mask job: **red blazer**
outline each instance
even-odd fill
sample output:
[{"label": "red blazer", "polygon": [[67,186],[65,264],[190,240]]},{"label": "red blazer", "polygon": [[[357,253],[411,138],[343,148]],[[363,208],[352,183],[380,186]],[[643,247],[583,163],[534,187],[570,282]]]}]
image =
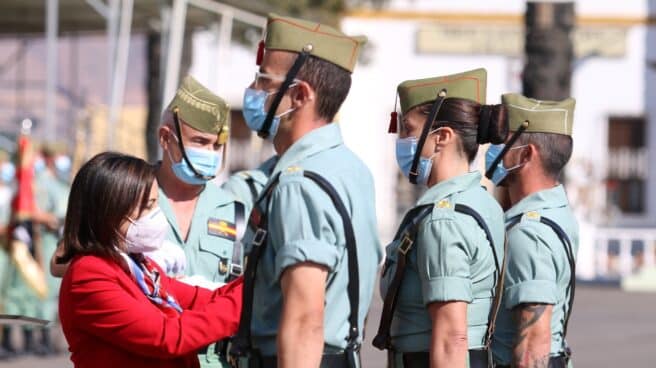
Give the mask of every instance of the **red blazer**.
[{"label": "red blazer", "polygon": [[161,285],[173,295],[184,310],[182,314],[166,312],[146,298],[129,274],[113,261],[88,255],[75,258],[71,263],[63,279],[60,292],[59,313],[62,326],[75,367],[111,368],[178,367],[198,367],[197,350],[213,342],[235,334],[238,327],[241,309],[242,282],[241,278],[213,292],[202,288],[190,286],[165,276],[161,277]]}]

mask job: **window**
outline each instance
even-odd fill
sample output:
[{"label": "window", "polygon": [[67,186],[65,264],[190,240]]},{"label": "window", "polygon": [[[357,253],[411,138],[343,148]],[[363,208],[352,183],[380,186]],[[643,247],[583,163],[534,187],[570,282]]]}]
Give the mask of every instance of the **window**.
[{"label": "window", "polygon": [[646,126],[645,119],[641,117],[611,117],[609,121],[608,148],[607,194],[609,203],[613,204],[624,213],[631,214],[642,214],[645,210],[647,167],[647,152],[645,139],[646,135]]}]

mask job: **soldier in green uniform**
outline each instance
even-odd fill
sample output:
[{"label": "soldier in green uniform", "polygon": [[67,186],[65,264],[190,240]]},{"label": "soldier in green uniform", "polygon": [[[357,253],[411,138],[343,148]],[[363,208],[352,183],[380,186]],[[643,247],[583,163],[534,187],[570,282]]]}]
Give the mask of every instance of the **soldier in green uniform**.
[{"label": "soldier in green uniform", "polygon": [[[34,186],[35,190],[36,210],[31,219],[34,227],[34,255],[40,255],[35,259],[40,262],[43,270],[47,269],[47,261],[56,248],[56,239],[52,240],[46,232],[50,231],[56,235],[60,223],[57,216],[54,212],[56,205],[51,205],[50,201],[55,199],[48,197],[47,190],[59,190],[49,187],[54,183],[46,183],[46,177],[54,176],[54,152],[44,147],[39,153],[34,165],[35,175]],[[6,285],[4,289],[4,310],[6,314],[32,317],[51,320],[55,320],[57,311],[58,281],[48,277],[44,271],[44,281],[48,289],[48,293],[44,299],[37,294],[35,290],[31,288],[19,271],[14,262],[8,262]],[[3,349],[11,355],[24,354],[48,355],[54,352],[50,337],[50,328],[40,328],[36,330],[30,324],[22,327],[22,340],[23,348],[20,350],[12,344],[10,337],[12,328],[4,325],[2,333]],[[66,204],[66,193],[57,193],[60,209],[65,212]],[[44,152],[53,154],[45,159]]]},{"label": "soldier in green uniform", "polygon": [[371,299],[376,273],[382,254],[377,234],[373,180],[369,170],[357,156],[344,145],[339,126],[332,121],[350,89],[351,77],[363,39],[346,35],[326,25],[270,14],[265,39],[258,54],[263,56],[255,81],[246,91],[244,97],[244,116],[248,126],[263,138],[272,139],[276,151],[280,157],[272,172],[272,176],[252,211],[244,243],[249,247],[241,324],[231,350],[238,366],[253,367],[354,367],[358,365],[363,324]]},{"label": "soldier in green uniform", "polygon": [[[387,257],[380,284],[385,303],[378,333],[373,342],[376,347],[388,350],[388,367],[488,367],[489,329],[503,259],[504,229],[501,207],[481,184],[482,174],[469,168],[481,144],[504,142],[508,131],[505,109],[500,105],[486,105],[486,69],[477,69],[463,73],[403,82],[397,87],[402,115],[396,149],[397,162],[402,172],[414,184],[428,186],[427,190],[404,218],[394,240],[387,248]],[[397,131],[395,118],[390,132]]]},{"label": "soldier in green uniform", "polygon": [[227,181],[222,184],[222,188],[232,193],[238,201],[244,204],[246,209],[246,213],[250,213],[253,206],[270,177],[274,167],[278,160],[278,156],[274,155],[265,161],[258,167],[252,170],[245,170],[237,172],[230,176]]},{"label": "soldier in green uniform", "polygon": [[493,346],[495,360],[499,366],[532,367],[564,367],[570,364],[570,352],[565,340],[567,324],[573,306],[575,275],[575,260],[578,247],[578,227],[559,177],[572,152],[572,130],[575,101],[570,98],[558,102],[534,100],[517,94],[506,94],[501,97],[509,113],[510,130],[516,132],[505,145],[491,146],[487,156],[488,175],[495,183],[506,187],[512,206],[505,214],[508,243],[508,261],[502,306]]},{"label": "soldier in green uniform", "polygon": [[[223,166],[224,152],[229,134],[229,106],[220,98],[188,75],[182,82],[173,99],[164,112],[158,138],[163,151],[163,157],[157,172],[157,179],[160,190],[159,204],[171,227],[167,239],[182,248],[186,259],[185,274],[195,280],[201,279],[204,286],[219,285],[241,275],[242,251],[237,234],[244,225],[245,210],[230,193],[209,182]],[[202,367],[228,367],[225,357],[226,342],[219,342],[201,350],[199,357]]]},{"label": "soldier in green uniform", "polygon": [[[41,151],[44,160],[45,168],[35,176],[36,201],[39,209],[53,216],[53,221],[40,225],[41,244],[43,255],[42,266],[45,271],[49,266],[49,259],[55,252],[66,213],[70,188],[69,180],[71,163],[66,154],[64,147],[55,145],[46,144]],[[60,279],[46,272],[46,280],[48,287],[48,294],[45,301],[40,302],[38,318],[53,321],[57,319],[58,302]],[[42,326],[39,352],[45,355],[55,353],[51,338],[50,328]]]}]

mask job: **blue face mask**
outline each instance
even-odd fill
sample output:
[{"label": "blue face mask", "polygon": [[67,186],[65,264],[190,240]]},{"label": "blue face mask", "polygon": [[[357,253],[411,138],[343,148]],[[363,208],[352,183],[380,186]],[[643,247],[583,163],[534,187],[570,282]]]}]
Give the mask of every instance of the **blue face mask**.
[{"label": "blue face mask", "polygon": [[55,159],[54,163],[56,175],[60,180],[64,181],[68,181],[70,177],[71,163],[71,159],[67,156],[60,156]]},{"label": "blue face mask", "polygon": [[[253,131],[257,132],[261,130],[264,125],[267,114],[265,108],[267,97],[277,92],[269,92],[262,90],[258,90],[251,88],[246,88],[243,99],[243,108],[242,112],[247,126]],[[289,109],[281,114],[273,117],[272,122],[268,130],[268,139],[273,139],[277,132],[280,122],[281,117],[293,111],[293,109]],[[290,88],[294,86],[293,83]]]},{"label": "blue face mask", "polygon": [[14,165],[8,162],[6,162],[1,164],[0,167],[0,180],[6,184],[7,184],[11,183],[14,179],[15,175],[15,170],[16,172]]},{"label": "blue face mask", "polygon": [[[418,139],[415,137],[409,137],[407,138],[398,138],[396,142],[396,157],[398,165],[405,177],[409,179],[409,174],[411,169],[413,160],[418,144]],[[421,184],[426,185],[428,181],[433,163],[433,158],[420,157],[419,163],[417,169],[417,184]]]},{"label": "blue face mask", "polygon": [[[185,148],[185,152],[190,162],[199,174],[206,176],[214,176],[220,167],[221,166],[222,156],[217,152],[208,150],[193,148]],[[183,157],[180,162],[175,163],[171,156],[170,151],[168,151],[169,157],[172,163],[172,170],[178,179],[187,184],[194,185],[204,185],[209,179],[197,177],[192,169],[187,164]]]},{"label": "blue face mask", "polygon": [[[503,160],[500,160],[493,172],[491,180],[497,186],[501,184],[511,171],[523,166],[523,164],[518,164],[509,168],[506,168],[503,163]],[[505,144],[496,144],[498,145],[491,144],[489,147],[485,157],[486,171],[488,171],[493,162],[498,156],[505,147]],[[525,145],[521,146],[513,147],[509,150],[519,149],[527,146]]]},{"label": "blue face mask", "polygon": [[38,174],[44,171],[45,167],[45,162],[42,157],[37,157],[34,162],[33,166],[34,170],[35,173]]}]

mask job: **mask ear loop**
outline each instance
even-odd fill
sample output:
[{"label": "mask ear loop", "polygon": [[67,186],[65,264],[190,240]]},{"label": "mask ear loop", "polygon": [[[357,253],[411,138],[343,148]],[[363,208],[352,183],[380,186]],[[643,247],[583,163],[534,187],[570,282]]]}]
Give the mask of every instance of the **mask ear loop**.
[{"label": "mask ear loop", "polygon": [[189,159],[186,153],[182,139],[180,124],[178,114],[179,109],[176,106],[173,110],[174,122],[176,133],[178,140],[178,146],[181,152],[184,161],[190,168],[196,177],[205,180],[210,180],[214,179],[217,175],[212,175],[210,176],[201,174],[194,166]]},{"label": "mask ear loop", "polygon": [[529,120],[525,120],[513,134],[502,150],[493,161],[488,169],[485,174],[485,177],[491,180],[496,169],[498,165],[522,133],[527,129],[529,125]]},{"label": "mask ear loop", "polygon": [[429,115],[425,122],[417,144],[417,149],[415,153],[409,175],[410,183],[417,184],[418,174],[418,167],[422,150],[428,135],[440,109],[447,93],[447,89],[443,89],[438,92],[437,97],[431,108]]}]

